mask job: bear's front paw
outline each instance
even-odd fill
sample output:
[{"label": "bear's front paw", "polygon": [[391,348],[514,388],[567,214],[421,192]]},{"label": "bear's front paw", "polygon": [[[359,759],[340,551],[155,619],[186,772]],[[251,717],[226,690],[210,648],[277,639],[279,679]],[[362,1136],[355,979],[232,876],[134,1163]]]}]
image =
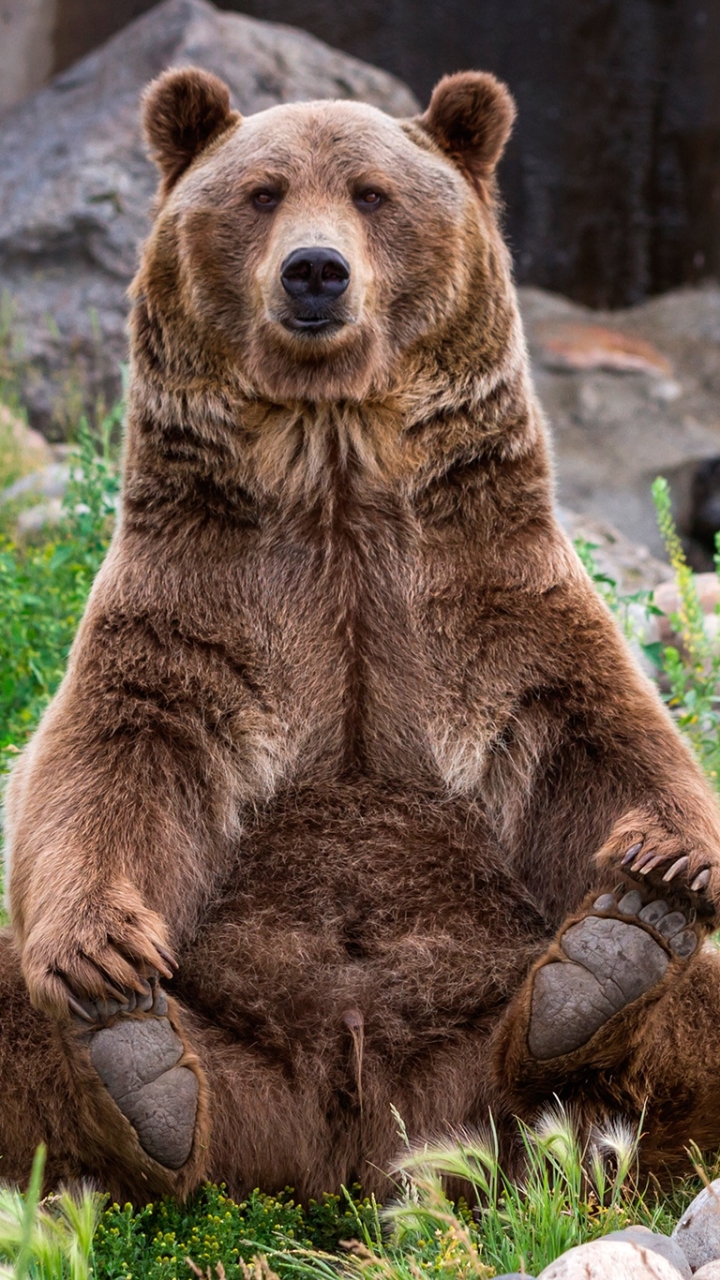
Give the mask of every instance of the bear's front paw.
[{"label": "bear's front paw", "polygon": [[668,833],[657,821],[623,822],[621,830],[617,830],[598,855],[600,865],[623,878],[628,883],[653,889],[705,917],[717,916],[720,906],[720,865],[718,857],[703,850],[690,847],[679,836]]},{"label": "bear's front paw", "polygon": [[134,1129],[141,1146],[152,1159],[172,1170],[180,1169],[189,1158],[193,1144],[198,1111],[199,1081],[192,1055],[188,1056],[181,1036],[182,1026],[172,1024],[168,1015],[168,1002],[162,990],[154,980],[148,986],[150,994],[120,1007],[117,1001],[81,1002],[88,1018],[100,1025],[88,1028],[83,1021],[79,1039],[87,1046],[91,1062],[116,1105]]},{"label": "bear's front paw", "polygon": [[88,1022],[101,1021],[119,1011],[144,1006],[159,974],[170,979],[177,965],[165,943],[165,926],[160,916],[145,907],[136,891],[129,884],[105,888],[90,900],[80,899],[71,906],[60,903],[53,914],[42,913],[32,920],[22,948],[22,967],[32,1004],[54,1017],[64,1019],[71,1013]]}]

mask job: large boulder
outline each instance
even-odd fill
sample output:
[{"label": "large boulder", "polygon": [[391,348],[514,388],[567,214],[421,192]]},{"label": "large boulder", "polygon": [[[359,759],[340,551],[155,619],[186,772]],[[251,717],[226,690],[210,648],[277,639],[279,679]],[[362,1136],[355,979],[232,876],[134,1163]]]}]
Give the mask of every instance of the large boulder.
[{"label": "large boulder", "polygon": [[639,1243],[633,1240],[601,1239],[572,1248],[563,1254],[540,1273],[538,1280],[682,1280],[686,1271],[679,1271],[667,1257],[664,1250],[660,1252],[654,1248],[652,1243]]},{"label": "large boulder", "polygon": [[720,1179],[716,1179],[705,1187],[695,1198],[680,1218],[673,1232],[672,1238],[681,1248],[695,1272],[709,1264],[720,1260]]},{"label": "large boulder", "polygon": [[229,83],[236,108],[247,114],[284,102],[316,98],[365,100],[396,116],[412,115],[419,107],[409,90],[392,76],[337,51],[299,30],[217,10],[208,0],[165,0],[9,113],[0,121],[0,291],[9,297],[12,358],[32,424],[57,435],[61,432],[63,415],[76,415],[80,405],[113,400],[120,388],[119,365],[125,357],[126,288],[135,270],[138,246],[148,230],[148,207],[156,182],[154,168],[146,157],[140,135],[138,101],[143,85],[169,65],[197,64],[218,74]]},{"label": "large boulder", "polygon": [[670,481],[681,531],[694,540],[695,567],[707,568],[713,528],[720,528],[720,460],[720,404],[720,285],[675,291],[628,310],[608,313],[594,312],[536,288],[519,291],[539,395],[554,432],[560,502],[575,510],[608,521],[634,542],[646,545],[655,556],[665,557],[649,488],[659,473]]}]

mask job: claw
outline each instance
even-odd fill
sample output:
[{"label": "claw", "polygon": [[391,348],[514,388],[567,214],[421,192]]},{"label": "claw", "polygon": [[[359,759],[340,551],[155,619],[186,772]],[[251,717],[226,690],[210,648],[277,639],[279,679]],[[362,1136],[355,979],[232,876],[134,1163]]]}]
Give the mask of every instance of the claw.
[{"label": "claw", "polygon": [[654,869],[658,864],[664,860],[663,855],[658,855],[650,859],[650,862],[645,863],[639,873],[644,876]]},{"label": "claw", "polygon": [[633,873],[638,871],[646,865],[649,861],[657,856],[655,850],[651,848],[642,852],[633,863],[630,869]]},{"label": "claw", "polygon": [[89,1024],[94,1025],[96,1019],[90,1016],[86,1009],[72,996],[68,995],[67,999],[70,1010],[77,1016]]},{"label": "claw", "polygon": [[689,862],[689,856],[683,856],[675,861],[663,877],[663,881],[667,883],[671,881],[682,871],[686,868]]},{"label": "claw", "polygon": [[621,862],[621,866],[626,866],[635,858],[642,848],[644,842],[641,840],[632,845],[625,854]]},{"label": "claw", "polygon": [[177,962],[169,950],[163,945],[157,941],[153,940],[153,945],[158,953],[172,972],[167,975],[168,977],[172,977],[172,973],[177,971],[179,967]]},{"label": "claw", "polygon": [[709,883],[710,875],[710,870],[705,867],[698,875],[691,884],[691,891],[699,892],[705,889]]}]

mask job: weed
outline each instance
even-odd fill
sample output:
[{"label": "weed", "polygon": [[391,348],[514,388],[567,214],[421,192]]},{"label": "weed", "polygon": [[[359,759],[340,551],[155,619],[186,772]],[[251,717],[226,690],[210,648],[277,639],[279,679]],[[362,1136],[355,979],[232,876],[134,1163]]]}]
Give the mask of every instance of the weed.
[{"label": "weed", "polygon": [[88,1280],[90,1275],[93,1239],[100,1217],[103,1197],[84,1189],[75,1197],[64,1189],[40,1204],[40,1191],[46,1151],[41,1145],[36,1153],[28,1190],[25,1197],[12,1188],[0,1187],[0,1257],[6,1265],[0,1264],[0,1275],[5,1280]]},{"label": "weed", "polygon": [[[204,1280],[485,1280],[502,1271],[527,1270],[535,1274],[569,1248],[635,1222],[667,1233],[702,1184],[696,1180],[676,1184],[669,1200],[637,1182],[637,1157],[640,1134],[618,1119],[592,1134],[586,1146],[580,1143],[571,1113],[558,1104],[532,1127],[518,1124],[525,1170],[520,1180],[504,1174],[495,1129],[407,1150],[396,1166],[398,1194],[384,1209],[355,1189],[300,1207],[289,1190],[276,1197],[255,1192],[239,1204],[229,1198],[222,1187],[206,1186],[184,1207],[167,1199],[140,1209],[113,1204],[99,1216],[98,1196],[86,1190],[77,1200],[64,1193],[38,1205],[39,1174],[37,1160],[29,1193],[0,1192],[0,1263],[10,1263],[12,1280],[86,1280],[88,1273],[104,1280],[176,1280],[194,1275]],[[453,1202],[445,1192],[445,1179],[465,1186],[465,1197]],[[699,1169],[705,1178],[714,1171]]]}]

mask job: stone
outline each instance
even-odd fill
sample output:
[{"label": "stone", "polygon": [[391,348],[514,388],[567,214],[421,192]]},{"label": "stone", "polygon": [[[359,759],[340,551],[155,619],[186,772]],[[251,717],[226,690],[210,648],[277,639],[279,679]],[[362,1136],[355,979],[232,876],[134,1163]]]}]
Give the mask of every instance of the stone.
[{"label": "stone", "polygon": [[720,1260],[707,1263],[694,1273],[694,1280],[720,1280]]},{"label": "stone", "polygon": [[49,465],[23,476],[0,493],[0,503],[9,503],[25,497],[35,496],[51,499],[62,498],[70,479],[70,465],[60,462],[51,462]]},{"label": "stone", "polygon": [[17,537],[22,538],[58,525],[63,521],[63,506],[61,498],[52,498],[45,502],[36,504],[20,512],[15,523],[15,530]]},{"label": "stone", "polygon": [[0,42],[0,111],[18,101],[27,94],[39,88],[50,75],[54,59],[53,37],[57,16],[57,0],[3,0],[0,15],[2,38]]},{"label": "stone", "polygon": [[574,321],[557,321],[538,326],[535,335],[540,357],[547,368],[582,370],[604,370],[614,372],[637,372],[672,377],[673,365],[652,344],[632,335],[599,325]]},{"label": "stone", "polygon": [[[21,539],[57,525],[63,520],[63,500],[70,478],[71,468],[67,462],[51,461],[40,469],[24,475],[0,492],[0,507],[17,504],[22,507],[15,518],[15,535]],[[52,458],[48,445],[37,432],[33,432],[41,441]]]},{"label": "stone", "polygon": [[657,1253],[674,1266],[685,1280],[691,1280],[692,1270],[684,1253],[677,1242],[672,1238],[659,1233],[652,1232],[649,1228],[641,1225],[632,1225],[626,1228],[609,1233],[601,1238],[601,1243],[606,1243],[612,1241],[621,1241],[634,1244]]},{"label": "stone", "polygon": [[680,1218],[671,1236],[681,1248],[694,1272],[708,1264],[720,1259],[720,1179],[716,1179],[700,1192]]},{"label": "stone", "polygon": [[599,573],[606,575],[615,583],[619,594],[627,595],[642,591],[654,591],[662,584],[675,582],[671,566],[665,560],[655,557],[646,546],[633,542],[606,520],[570,510],[563,506],[559,506],[556,513],[565,531],[573,541],[580,540],[591,545],[593,561]]},{"label": "stone", "polygon": [[699,569],[711,568],[712,527],[720,527],[720,284],[677,290],[620,312],[594,312],[536,288],[521,288],[520,295],[538,393],[553,432],[561,505],[614,526],[632,542],[647,547],[654,558],[665,559],[665,549],[658,528],[650,487],[658,474],[670,482],[676,516],[681,532],[702,543],[692,564]]},{"label": "stone", "polygon": [[572,1248],[558,1258],[540,1273],[537,1280],[679,1280],[685,1273],[680,1271],[662,1254],[646,1244],[640,1244],[635,1241],[605,1238]]},{"label": "stone", "polygon": [[0,290],[9,300],[14,372],[33,427],[62,436],[64,405],[94,407],[98,400],[110,405],[120,392],[120,364],[126,357],[127,286],[135,270],[138,247],[148,230],[148,207],[156,185],[156,173],[145,153],[140,133],[139,98],[146,83],[168,66],[193,63],[216,73],[229,83],[234,105],[247,114],[284,102],[315,98],[362,99],[396,116],[414,115],[419,108],[411,92],[394,77],[329,47],[305,32],[218,10],[206,0],[165,0],[0,119],[0,149],[4,158],[0,182]]}]

